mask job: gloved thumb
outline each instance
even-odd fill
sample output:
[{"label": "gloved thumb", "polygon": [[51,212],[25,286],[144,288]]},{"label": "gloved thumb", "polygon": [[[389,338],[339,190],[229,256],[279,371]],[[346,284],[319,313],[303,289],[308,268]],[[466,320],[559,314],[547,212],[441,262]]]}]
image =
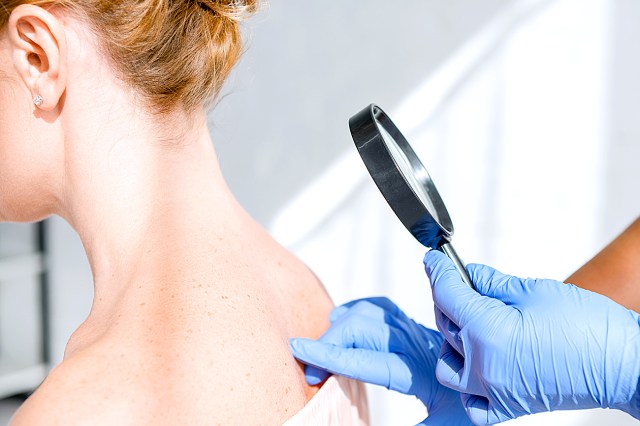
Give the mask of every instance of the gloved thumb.
[{"label": "gloved thumb", "polygon": [[485,310],[491,307],[505,306],[500,302],[491,298],[482,297],[482,293],[474,290],[464,283],[460,274],[452,261],[443,253],[437,250],[431,250],[426,253],[423,261],[427,275],[431,283],[434,303],[442,312],[460,328],[464,327]]},{"label": "gloved thumb", "polygon": [[492,407],[487,398],[481,396],[466,394],[462,394],[461,396],[463,404],[468,416],[474,425],[479,426],[491,426],[511,419],[514,417],[508,417],[498,410],[496,410]]},{"label": "gloved thumb", "polygon": [[482,295],[497,299],[507,304],[516,302],[525,290],[525,280],[509,275],[504,274],[487,265],[479,264],[467,264],[466,269],[478,292]]}]

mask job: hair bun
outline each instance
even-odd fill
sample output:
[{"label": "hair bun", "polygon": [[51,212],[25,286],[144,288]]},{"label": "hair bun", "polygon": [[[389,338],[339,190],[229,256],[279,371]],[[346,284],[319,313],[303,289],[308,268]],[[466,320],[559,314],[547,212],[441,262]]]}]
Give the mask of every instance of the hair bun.
[{"label": "hair bun", "polygon": [[217,15],[221,17],[238,21],[242,20],[257,11],[259,0],[195,0],[199,3],[210,10]]}]

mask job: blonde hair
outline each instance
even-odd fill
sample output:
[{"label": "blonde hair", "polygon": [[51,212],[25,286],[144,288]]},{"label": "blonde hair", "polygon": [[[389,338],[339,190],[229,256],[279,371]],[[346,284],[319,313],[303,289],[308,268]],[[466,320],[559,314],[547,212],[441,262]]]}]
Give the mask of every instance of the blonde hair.
[{"label": "blonde hair", "polygon": [[209,107],[217,96],[224,81],[240,56],[242,48],[239,21],[257,10],[258,0],[24,0],[0,0],[0,29],[5,27],[11,13],[18,5],[25,4],[37,5],[46,9],[61,8],[84,20],[96,35],[104,52],[109,58],[118,77],[140,95],[151,113],[163,115],[181,107],[187,112],[191,112],[202,106]]}]

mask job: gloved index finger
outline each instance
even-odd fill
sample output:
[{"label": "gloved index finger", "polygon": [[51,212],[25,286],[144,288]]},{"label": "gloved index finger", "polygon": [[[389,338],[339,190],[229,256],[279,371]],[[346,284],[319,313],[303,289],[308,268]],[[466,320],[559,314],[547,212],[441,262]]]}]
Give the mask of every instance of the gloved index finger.
[{"label": "gloved index finger", "polygon": [[460,328],[472,321],[474,317],[490,307],[505,306],[501,301],[484,296],[469,287],[462,279],[453,262],[444,254],[437,250],[430,250],[424,257],[425,270],[431,282],[433,299],[436,306]]},{"label": "gloved index finger", "polygon": [[377,385],[405,393],[411,388],[411,375],[406,364],[401,360],[397,354],[359,348],[345,348],[318,341],[307,339],[290,339],[290,345],[292,352],[296,358],[307,365],[311,365],[335,374]]}]

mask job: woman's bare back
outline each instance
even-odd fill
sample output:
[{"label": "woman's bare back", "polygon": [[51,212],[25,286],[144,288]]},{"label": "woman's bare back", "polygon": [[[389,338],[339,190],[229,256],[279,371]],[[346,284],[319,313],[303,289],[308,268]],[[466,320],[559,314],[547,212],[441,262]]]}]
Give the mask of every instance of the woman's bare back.
[{"label": "woman's bare back", "polygon": [[158,276],[130,288],[123,298],[126,302],[108,322],[109,326],[102,330],[87,322],[80,327],[68,344],[66,360],[55,369],[14,418],[15,425],[60,424],[280,424],[298,412],[318,389],[306,385],[301,367],[290,354],[287,338],[297,336],[318,337],[328,326],[327,317],[333,304],[319,281],[301,262],[277,244],[259,228],[255,228],[221,241],[203,257],[209,256],[210,262],[186,261],[167,268]]}]

